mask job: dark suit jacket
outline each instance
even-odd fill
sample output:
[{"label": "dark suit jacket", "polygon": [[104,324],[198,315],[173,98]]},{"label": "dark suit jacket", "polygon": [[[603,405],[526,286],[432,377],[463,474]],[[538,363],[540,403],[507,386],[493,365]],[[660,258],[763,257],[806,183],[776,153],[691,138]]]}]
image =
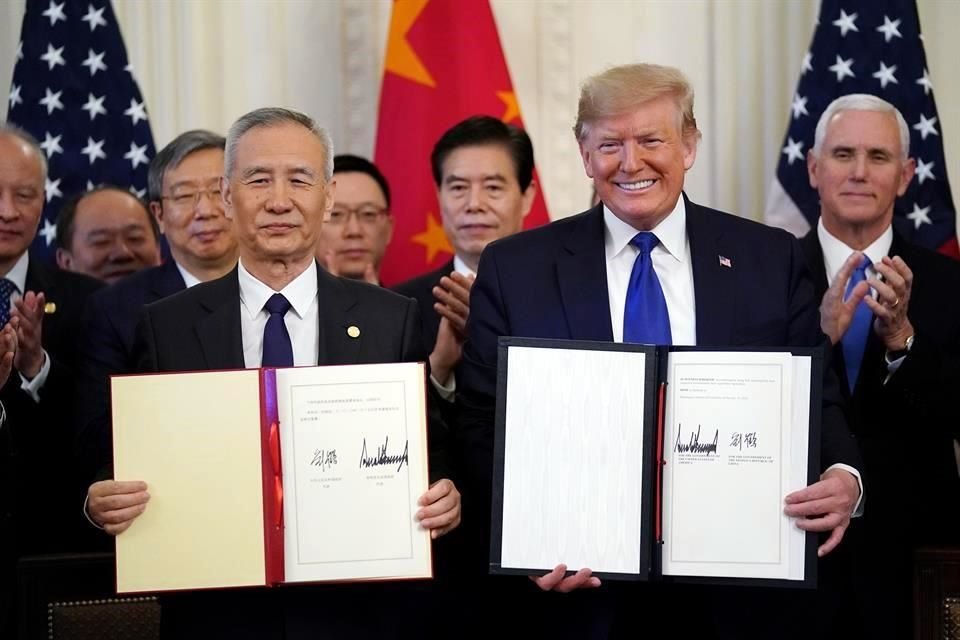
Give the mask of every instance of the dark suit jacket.
[{"label": "dark suit jacket", "polygon": [[19,375],[14,370],[0,394],[8,418],[0,428],[0,636],[5,637],[5,597],[13,592],[13,562],[18,555],[75,549],[76,541],[73,536],[81,527],[76,508],[80,487],[70,454],[74,431],[71,402],[79,336],[79,318],[88,295],[102,285],[86,276],[60,271],[31,255],[25,281],[26,291],[45,292],[48,310],[42,322],[42,344],[50,358],[50,373],[40,392],[39,404],[21,390]]},{"label": "dark suit jacket", "polygon": [[[960,410],[954,395],[960,387],[960,305],[954,292],[960,291],[960,265],[947,258],[911,244],[895,233],[889,255],[902,257],[914,275],[907,314],[916,332],[914,347],[893,376],[885,383],[888,373],[883,342],[873,331],[869,334],[860,373],[852,394],[849,390],[841,345],[835,345],[833,365],[848,405],[849,424],[862,450],[866,488],[864,516],[850,528],[850,543],[854,544],[860,593],[868,594],[864,620],[873,625],[870,637],[907,637],[910,633],[909,617],[912,549],[925,544],[960,544],[960,526],[954,509],[960,502],[960,482],[952,443],[960,434]],[[822,298],[828,286],[822,249],[815,231],[808,234],[801,243],[813,274],[818,299]],[[899,602],[885,600],[897,593]]]},{"label": "dark suit jacket", "polygon": [[66,549],[72,544],[63,520],[76,506],[74,499],[79,488],[71,455],[75,426],[72,404],[78,357],[78,345],[81,340],[80,317],[89,294],[102,286],[99,282],[82,275],[61,271],[31,256],[25,282],[26,291],[45,292],[47,312],[42,322],[42,344],[50,359],[50,372],[39,393],[40,403],[36,402],[20,389],[21,380],[14,370],[0,393],[0,397],[7,412],[7,421],[0,429],[0,472],[4,475],[3,490],[11,493],[0,497],[0,531],[12,531],[14,527],[29,524],[30,536],[21,536],[16,546],[22,552],[40,552]]},{"label": "dark suit jacket", "polygon": [[417,301],[420,311],[420,315],[423,326],[424,343],[430,347],[435,344],[440,324],[440,316],[434,309],[435,298],[432,290],[439,282],[442,277],[447,276],[454,271],[454,262],[453,258],[438,269],[396,285],[393,290],[402,295],[413,298]]},{"label": "dark suit jacket", "polygon": [[[493,432],[493,408],[497,367],[497,341],[500,336],[612,341],[605,259],[603,209],[599,205],[587,212],[497,241],[486,247],[472,291],[467,343],[458,375],[459,449],[472,453],[472,482],[464,483],[464,526],[475,537],[467,508],[472,501],[490,502]],[[695,296],[696,337],[698,346],[741,347],[795,346],[824,348],[828,344],[819,327],[819,316],[813,286],[797,240],[787,233],[686,201],[686,231],[690,247]],[[835,377],[828,367],[824,382],[821,462],[824,468],[840,461],[859,468],[858,452],[845,424]],[[717,618],[721,629],[725,604],[713,590],[704,611]],[[781,604],[757,598],[760,594],[750,591],[750,600],[771,611],[782,611]],[[663,585],[641,597],[633,593],[624,601],[637,604],[650,594],[663,594]],[[757,627],[779,626],[779,615]],[[730,637],[741,637],[740,625],[734,624]],[[720,256],[729,259],[730,267],[720,264]],[[677,608],[679,615],[688,615],[689,610]],[[487,552],[483,545],[477,552],[483,557]],[[559,602],[559,611],[569,605]],[[593,615],[602,617],[599,607]]]},{"label": "dark suit jacket", "polygon": [[[380,616],[370,614],[372,600],[382,604],[377,595],[384,589],[395,602],[403,596],[391,592],[392,587],[336,585],[171,596],[164,604],[164,634],[169,637],[226,638],[285,638],[312,637],[317,625],[332,633],[343,624],[343,633],[355,627],[360,636],[392,637],[396,629]],[[136,351],[140,371],[179,371],[244,368],[237,270],[228,275],[146,306],[137,329]],[[334,277],[318,267],[319,333],[319,363],[325,365],[415,361],[425,361],[427,353],[422,344],[417,306],[414,301],[365,283]],[[431,441],[431,475],[442,472]],[[345,329],[354,325],[361,329],[360,338],[350,338]]]},{"label": "dark suit jacket", "polygon": [[90,477],[110,461],[109,402],[109,375],[136,372],[133,344],[137,322],[144,306],[185,289],[185,283],[174,261],[170,260],[162,265],[135,273],[91,296],[82,323],[85,339],[81,344],[79,393],[77,400],[79,422],[77,444],[78,457],[82,462],[86,474]]}]

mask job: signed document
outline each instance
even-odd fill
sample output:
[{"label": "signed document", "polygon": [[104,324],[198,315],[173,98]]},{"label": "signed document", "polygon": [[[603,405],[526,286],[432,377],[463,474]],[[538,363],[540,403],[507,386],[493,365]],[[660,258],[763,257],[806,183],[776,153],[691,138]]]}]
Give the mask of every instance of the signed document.
[{"label": "signed document", "polygon": [[784,586],[815,587],[815,536],[804,533],[784,513],[784,496],[807,485],[818,473],[820,385],[823,355],[814,349],[741,351],[519,338],[500,339],[490,566],[492,573],[541,574],[563,563],[572,571],[588,567],[601,579],[747,582]]},{"label": "signed document", "polygon": [[152,497],[146,510],[117,541],[117,585],[120,593],[272,585],[283,583],[424,578],[432,576],[430,536],[414,519],[418,499],[428,488],[425,375],[422,363],[385,364],[118,376],[112,378],[115,478],[145,480]]},{"label": "signed document", "polygon": [[684,351],[670,353],[666,396],[663,553],[662,573],[668,575],[761,578],[794,580],[803,578],[806,534],[783,514],[784,496],[807,485],[810,359],[777,352],[708,352]]},{"label": "signed document", "polygon": [[287,582],[352,579],[373,579],[387,576],[430,577],[430,536],[414,519],[418,498],[428,489],[426,437],[422,427],[426,410],[422,368],[384,364],[277,370],[277,392],[283,460],[285,577]]}]

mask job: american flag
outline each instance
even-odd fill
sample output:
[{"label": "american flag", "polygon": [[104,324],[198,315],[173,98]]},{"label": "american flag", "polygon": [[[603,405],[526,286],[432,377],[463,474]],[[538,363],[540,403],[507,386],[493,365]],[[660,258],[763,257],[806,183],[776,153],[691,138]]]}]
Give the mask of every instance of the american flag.
[{"label": "american flag", "polygon": [[33,249],[41,255],[52,256],[56,215],[65,198],[103,183],[126,187],[141,198],[146,194],[148,164],[155,151],[145,104],[132,73],[118,24],[108,0],[27,0],[8,103],[8,121],[28,131],[38,139],[47,157],[49,169],[46,185],[46,204]]},{"label": "american flag", "polygon": [[803,60],[799,82],[791,104],[789,124],[765,212],[765,221],[802,235],[815,224],[819,214],[818,194],[809,184],[805,156],[813,144],[815,126],[821,114],[831,101],[842,95],[853,93],[869,93],[887,100],[901,111],[910,129],[911,139],[910,154],[917,162],[916,175],[905,194],[895,203],[894,226],[908,239],[922,246],[958,256],[955,223],[955,211],[946,172],[941,123],[935,106],[933,86],[927,67],[915,0],[823,0],[811,45]]}]

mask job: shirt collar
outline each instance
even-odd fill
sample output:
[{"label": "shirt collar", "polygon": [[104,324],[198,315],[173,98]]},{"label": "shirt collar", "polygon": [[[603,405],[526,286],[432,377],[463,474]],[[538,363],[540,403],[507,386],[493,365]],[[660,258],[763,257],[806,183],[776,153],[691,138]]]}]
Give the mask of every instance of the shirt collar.
[{"label": "shirt collar", "polygon": [[200,283],[202,281],[195,276],[179,263],[175,261],[173,261],[180,274],[185,284],[188,289]]},{"label": "shirt collar", "polygon": [[238,275],[241,301],[252,319],[256,317],[262,310],[268,299],[275,293],[282,293],[290,303],[293,310],[301,319],[305,316],[318,291],[316,266],[312,263],[299,275],[284,287],[281,291],[277,292],[250,274],[239,259],[238,264]]},{"label": "shirt collar", "polygon": [[[855,250],[831,234],[825,227],[822,218],[818,221],[817,231],[818,237],[823,253],[828,282],[832,282],[844,263]],[[892,226],[888,225],[885,231],[871,244],[862,251],[871,261],[874,265],[879,263],[884,256],[888,255],[892,244],[893,236]]]},{"label": "shirt collar", "polygon": [[21,295],[25,292],[25,283],[29,262],[29,253],[25,250],[13,267],[3,277],[11,281],[15,286]]},{"label": "shirt collar", "polygon": [[[657,225],[652,231],[660,241],[660,245],[670,255],[679,262],[683,262],[686,251],[687,240],[685,219],[686,215],[684,198],[681,196],[672,212]],[[627,247],[634,236],[638,233],[637,229],[617,217],[605,204],[603,208],[605,231],[605,243],[607,260],[617,256]]]},{"label": "shirt collar", "polygon": [[476,272],[472,269],[456,254],[454,257],[454,271],[462,274],[468,276],[476,276]]}]

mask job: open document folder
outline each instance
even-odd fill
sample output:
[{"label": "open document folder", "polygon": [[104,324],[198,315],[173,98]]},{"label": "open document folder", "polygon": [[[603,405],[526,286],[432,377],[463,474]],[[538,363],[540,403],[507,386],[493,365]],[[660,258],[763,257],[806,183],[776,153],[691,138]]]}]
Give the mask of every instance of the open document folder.
[{"label": "open document folder", "polygon": [[344,580],[380,580],[431,577],[430,535],[416,523],[417,500],[428,488],[424,366],[420,363],[384,364],[120,376],[111,378],[115,478],[146,481],[151,498],[144,513],[117,540],[117,592],[177,590]]},{"label": "open document folder", "polygon": [[816,350],[725,351],[502,337],[500,343],[490,570],[495,573],[541,574],[562,563],[572,570],[586,567],[602,578],[632,580],[747,581],[789,586],[815,586],[816,535],[803,533],[784,513],[784,496],[818,478],[822,355]]}]

